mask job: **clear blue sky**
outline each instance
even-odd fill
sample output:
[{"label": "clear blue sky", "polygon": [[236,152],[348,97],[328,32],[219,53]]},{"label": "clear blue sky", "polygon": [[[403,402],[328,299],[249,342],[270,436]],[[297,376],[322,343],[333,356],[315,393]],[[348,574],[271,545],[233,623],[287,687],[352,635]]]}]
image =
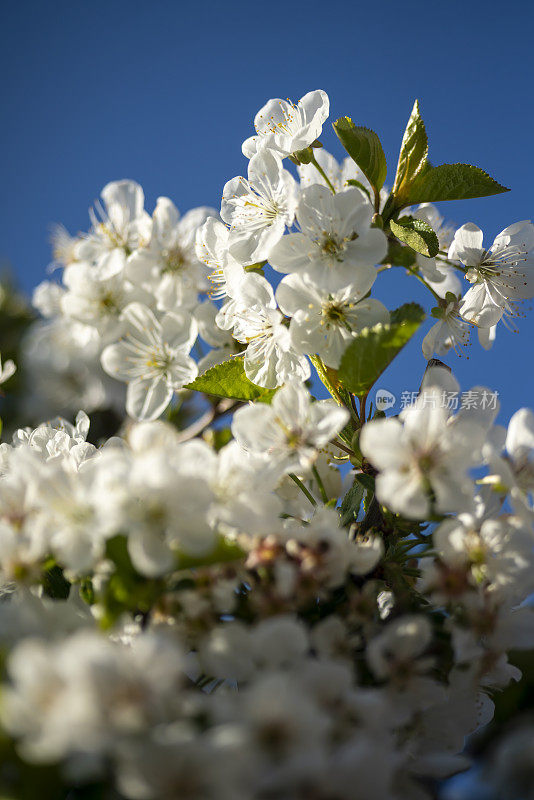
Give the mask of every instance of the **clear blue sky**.
[{"label": "clear blue sky", "polygon": [[[310,89],[324,88],[331,97],[332,119],[345,114],[379,132],[393,173],[402,133],[415,96],[420,99],[434,163],[465,161],[479,165],[512,189],[511,193],[478,201],[442,204],[441,211],[459,224],[472,219],[492,237],[509,223],[534,216],[532,197],[532,148],[534,140],[532,97],[534,13],[530,2],[454,1],[439,4],[426,2],[278,2],[201,2],[116,0],[4,3],[0,33],[2,200],[0,219],[0,259],[11,263],[24,289],[29,290],[44,277],[49,258],[49,224],[60,220],[73,232],[88,227],[87,209],[107,181],[129,176],[143,184],[149,209],[159,194],[171,196],[183,211],[200,204],[218,205],[223,182],[247,169],[239,145],[250,132],[255,111],[271,96],[298,98]],[[534,404],[531,344],[534,337],[534,315],[521,322],[519,336],[500,328],[496,345],[489,355],[473,344],[469,359],[448,358],[464,388],[482,382],[500,390],[505,421],[517,406]],[[411,359],[408,352],[381,383],[396,392],[416,387],[425,364],[415,343]],[[377,293],[392,306],[419,294],[408,278],[388,278],[387,288]],[[322,136],[326,146],[340,156],[341,151],[330,129]]]}]

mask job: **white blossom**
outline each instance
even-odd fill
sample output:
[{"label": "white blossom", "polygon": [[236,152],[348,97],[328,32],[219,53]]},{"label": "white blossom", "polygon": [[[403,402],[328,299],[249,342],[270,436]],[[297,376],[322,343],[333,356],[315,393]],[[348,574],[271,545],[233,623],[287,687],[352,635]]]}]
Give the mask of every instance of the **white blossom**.
[{"label": "white blossom", "polygon": [[289,172],[282,167],[281,159],[269,150],[262,150],[251,158],[248,167],[248,180],[241,177],[237,177],[227,182],[223,190],[221,209],[221,216],[230,228],[229,250],[232,256],[242,264],[253,264],[268,259],[273,248],[293,222],[297,200],[295,181]]},{"label": "white blossom", "polygon": [[102,366],[108,374],[117,379],[128,382],[127,399],[127,412],[136,419],[156,419],[169,404],[175,391],[194,379],[198,373],[198,368],[189,353],[197,334],[197,329],[193,319],[186,313],[168,313],[159,321],[147,307],[139,303],[131,303],[120,316],[125,328],[125,334],[118,343],[109,345],[102,353]]},{"label": "white blossom", "polygon": [[266,388],[272,388],[294,379],[306,380],[310,374],[310,368],[308,360],[294,348],[288,327],[284,323],[284,318],[277,306],[272,288],[266,279],[257,274],[247,274],[238,287],[231,289],[234,294],[232,300],[223,307],[216,319],[219,326],[225,329],[233,328],[233,336],[237,341],[247,345],[244,357],[244,366],[247,377],[254,383]]},{"label": "white blossom", "polygon": [[494,325],[504,316],[511,316],[515,314],[514,303],[534,295],[534,260],[532,253],[534,246],[534,226],[529,220],[508,226],[498,235],[488,250],[483,247],[483,233],[474,223],[466,223],[456,233],[449,250],[449,259],[458,260],[467,267],[466,278],[472,286],[464,296],[461,311],[462,316],[469,321],[486,328]]},{"label": "white blossom", "polygon": [[283,278],[276,292],[276,298],[282,311],[291,318],[290,329],[293,344],[301,353],[318,354],[327,366],[337,368],[344,352],[354,336],[364,328],[371,327],[377,323],[389,323],[389,313],[384,305],[376,299],[366,297],[370,287],[369,283],[358,282],[333,292],[329,292],[304,280],[300,275],[294,274]]},{"label": "white blossom", "polygon": [[445,355],[451,348],[458,353],[461,347],[469,343],[471,325],[463,319],[460,312],[462,302],[452,293],[446,296],[446,304],[432,311],[438,319],[423,339],[422,350],[425,358],[430,359],[435,354],[439,356]]},{"label": "white blossom", "polygon": [[95,276],[100,279],[108,278],[122,271],[125,265],[128,255],[137,247],[148,242],[150,236],[151,222],[150,218],[144,209],[144,194],[142,188],[134,181],[124,180],[108,183],[100,193],[105,206],[96,208],[101,219],[91,210],[92,230],[79,241],[74,250],[76,261],[83,261],[89,264]]},{"label": "white blossom", "polygon": [[243,449],[264,459],[265,463],[279,468],[281,472],[291,472],[300,468],[306,470],[313,465],[319,449],[328,443],[342,428],[349,418],[348,412],[330,400],[312,402],[309,393],[302,384],[291,382],[279,389],[273,399],[271,405],[255,404],[239,410],[235,413],[232,425],[233,434]]},{"label": "white blossom", "polygon": [[[437,511],[443,513],[468,509],[473,501],[474,485],[467,473],[468,468],[482,460],[480,450],[484,437],[496,411],[473,408],[464,410],[454,417],[444,403],[442,385],[431,385],[437,371],[431,371],[424,389],[414,405],[402,411],[399,419],[392,418],[376,420],[363,427],[360,443],[362,452],[380,472],[377,478],[377,492],[379,499],[393,510],[410,518],[425,518],[430,511],[433,502]],[[453,392],[458,390],[457,384],[450,382]],[[444,372],[438,367],[438,373]],[[482,389],[473,390],[482,393]]]},{"label": "white blossom", "polygon": [[371,227],[373,209],[365,193],[354,186],[334,195],[325,186],[312,185],[302,191],[296,213],[300,232],[287,234],[274,246],[269,256],[270,263],[277,270],[284,273],[300,273],[328,291],[335,291],[352,284],[372,284],[375,273],[374,265],[382,260],[386,254],[386,237],[380,229]]},{"label": "white blossom", "polygon": [[286,156],[310,146],[320,136],[323,125],[329,115],[329,99],[325,91],[315,90],[304,95],[297,104],[276,98],[268,101],[257,113],[254,122],[257,135],[249,138],[243,142],[242,148],[244,156],[251,158],[258,150],[265,149],[272,150]]},{"label": "white blossom", "polygon": [[177,208],[169,198],[160,197],[157,201],[152,220],[151,236],[147,246],[135,250],[127,259],[126,274],[131,281],[152,291],[156,298],[158,310],[173,311],[180,307],[192,307],[196,302],[198,292],[207,289],[205,270],[197,257],[195,245],[197,230],[203,225],[207,218],[216,215],[216,211],[208,207],[202,207],[190,210],[181,219]]},{"label": "white blossom", "polygon": [[208,295],[214,300],[229,297],[238,287],[240,282],[245,275],[244,269],[234,258],[230,253],[229,246],[230,234],[227,226],[211,215],[197,231],[195,246],[197,258],[209,269],[208,279],[212,285]]}]

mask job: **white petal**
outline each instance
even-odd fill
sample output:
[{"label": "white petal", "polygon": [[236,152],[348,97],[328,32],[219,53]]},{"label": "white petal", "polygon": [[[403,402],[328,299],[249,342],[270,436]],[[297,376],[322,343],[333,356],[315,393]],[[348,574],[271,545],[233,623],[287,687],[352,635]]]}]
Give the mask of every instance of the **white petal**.
[{"label": "white petal", "polygon": [[153,214],[153,227],[152,232],[153,238],[162,245],[170,243],[171,237],[178,223],[180,216],[179,212],[172,200],[166,197],[158,197],[156,207]]},{"label": "white petal", "polygon": [[173,395],[173,389],[168,386],[167,382],[163,376],[158,376],[157,378],[147,379],[138,379],[130,383],[127,390],[126,409],[127,413],[133,418],[139,420],[153,420],[158,418],[163,412],[169,404]]},{"label": "white petal", "polygon": [[478,336],[478,340],[481,346],[486,350],[491,349],[496,337],[497,326],[495,325],[490,327],[485,328],[479,326],[477,330]]},{"label": "white petal", "polygon": [[132,365],[132,354],[121,341],[107,346],[103,351],[101,355],[101,363],[102,367],[107,374],[119,381],[128,382],[132,380],[136,374],[133,370],[137,367],[137,358]]},{"label": "white petal", "polygon": [[161,339],[172,348],[184,347],[190,350],[197,337],[198,329],[196,321],[190,314],[185,311],[178,311],[176,312],[168,313],[162,318],[161,325]]},{"label": "white petal", "polygon": [[148,577],[156,577],[172,570],[175,560],[172,552],[167,544],[155,533],[146,532],[140,533],[135,531],[130,533],[128,540],[128,551],[133,565],[139,573]]},{"label": "white petal", "polygon": [[360,447],[363,454],[379,469],[385,469],[389,467],[401,467],[406,461],[406,446],[402,441],[402,425],[398,420],[391,418],[372,421],[363,426],[360,439]]},{"label": "white petal", "polygon": [[280,272],[285,273],[297,272],[302,270],[309,266],[310,260],[310,255],[314,250],[314,246],[311,240],[303,233],[289,233],[281,238],[270,251],[269,262],[274,269]]},{"label": "white petal", "polygon": [[141,186],[133,180],[121,180],[113,182],[107,184],[102,191],[101,195],[109,212],[115,206],[119,207],[125,211],[127,216],[127,220],[133,220],[141,215],[144,205],[144,194]]},{"label": "white petal", "polygon": [[522,408],[515,413],[510,420],[506,440],[506,449],[511,456],[516,457],[521,454],[534,450],[534,414],[530,409]]},{"label": "white petal", "polygon": [[480,228],[473,223],[466,223],[456,231],[453,241],[449,249],[448,258],[453,261],[458,260],[468,266],[475,266],[479,264],[483,253],[483,233]]},{"label": "white petal", "polygon": [[144,305],[137,302],[129,304],[122,312],[121,318],[125,324],[126,331],[144,343],[152,343],[156,335],[159,339],[160,331],[160,325],[152,311]]}]

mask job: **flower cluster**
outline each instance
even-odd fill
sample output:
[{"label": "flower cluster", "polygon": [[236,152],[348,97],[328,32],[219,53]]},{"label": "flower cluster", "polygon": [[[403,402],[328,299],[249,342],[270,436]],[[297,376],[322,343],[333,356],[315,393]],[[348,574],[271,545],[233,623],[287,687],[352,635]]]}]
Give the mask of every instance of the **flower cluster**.
[{"label": "flower cluster", "polygon": [[[22,783],[37,795],[46,779],[74,798],[80,789],[128,800],[405,800],[430,800],[438,781],[468,767],[464,738],[492,720],[494,694],[522,676],[509,652],[534,648],[534,610],[523,601],[534,591],[534,414],[521,408],[504,428],[497,424],[498,402],[455,405],[442,399],[459,396],[460,387],[446,366],[432,365],[397,417],[366,407],[370,388],[422,322],[424,310],[411,302],[391,312],[373,293],[381,272],[398,266],[423,283],[432,296],[434,324],[422,341],[427,359],[466,343],[474,325],[484,348],[491,345],[498,322],[516,314],[514,303],[534,295],[534,226],[528,221],[509,226],[484,250],[481,231],[470,222],[454,231],[426,198],[447,200],[428,162],[416,105],[404,141],[393,191],[384,189],[385,160],[377,135],[344,117],[333,126],[349,155],[339,164],[318,142],[330,109],[327,94],[315,90],[296,103],[272,99],[255,115],[256,134],[242,143],[249,169],[224,185],[221,209],[197,208],[181,217],[171,199],[159,198],[150,217],[140,185],[126,180],[106,185],[87,232],[73,237],[61,228],[54,235],[54,258],[62,270],[61,283],[46,281],[35,290],[34,303],[43,316],[25,338],[21,367],[32,379],[31,417],[52,406],[66,416],[14,431],[0,446],[0,642],[4,657],[0,665],[0,790],[16,797]],[[462,172],[461,196],[481,196],[505,190],[481,170],[462,164],[441,166]],[[105,436],[93,438],[92,412],[113,408],[118,422]],[[0,380],[10,378],[15,366],[7,360]],[[425,151],[416,170],[412,158]],[[482,386],[469,393],[492,394]]]}]

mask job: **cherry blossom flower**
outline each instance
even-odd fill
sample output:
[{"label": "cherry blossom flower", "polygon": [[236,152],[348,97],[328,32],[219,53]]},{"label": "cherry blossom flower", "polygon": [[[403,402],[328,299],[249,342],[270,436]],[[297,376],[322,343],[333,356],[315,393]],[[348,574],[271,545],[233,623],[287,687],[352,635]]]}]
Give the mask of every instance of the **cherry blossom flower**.
[{"label": "cherry blossom flower", "polygon": [[277,306],[271,285],[261,275],[249,274],[235,290],[235,296],[221,311],[217,317],[217,323],[224,329],[233,328],[233,335],[237,341],[247,345],[244,358],[245,375],[254,383],[265,388],[273,388],[295,378],[305,380],[310,376],[310,368],[308,360],[295,349],[291,341],[290,331],[284,323],[284,318]]},{"label": "cherry blossom flower", "polygon": [[224,188],[221,209],[221,217],[230,227],[229,251],[236,260],[243,264],[252,264],[268,259],[273,246],[282,238],[286,228],[292,225],[297,201],[295,181],[289,172],[282,167],[281,158],[268,150],[263,150],[251,158],[248,168],[248,180],[241,177],[237,177],[227,182]]},{"label": "cherry blossom flower", "polygon": [[270,100],[257,113],[254,122],[257,135],[249,138],[243,142],[242,149],[244,155],[250,159],[260,149],[266,148],[277,152],[284,156],[292,154],[309,146],[320,136],[323,125],[329,115],[329,99],[325,91],[315,90],[304,95],[297,104],[276,98]]},{"label": "cherry blossom flower", "polygon": [[193,380],[199,372],[197,366],[189,353],[198,333],[194,319],[183,312],[166,314],[160,322],[147,307],[139,303],[131,303],[121,315],[125,328],[125,334],[120,341],[105,348],[102,354],[102,366],[110,376],[128,383],[126,409],[134,419],[156,419],[169,404],[175,391]]},{"label": "cherry blossom flower", "polygon": [[270,252],[269,261],[276,270],[286,273],[298,272],[331,293],[353,283],[372,283],[372,277],[375,273],[374,265],[382,260],[386,254],[386,237],[380,229],[371,227],[373,209],[364,192],[353,186],[335,195],[324,186],[313,185],[303,190],[296,213],[300,232],[286,234]]},{"label": "cherry blossom flower", "polygon": [[440,356],[444,355],[452,348],[458,353],[461,347],[467,345],[469,341],[471,325],[460,316],[461,301],[453,293],[446,293],[446,305],[433,309],[432,313],[439,319],[427,333],[423,340],[422,349],[425,358],[430,359],[435,354]]},{"label": "cherry blossom flower", "polygon": [[230,241],[230,233],[226,225],[211,215],[197,231],[195,245],[197,257],[209,270],[208,279],[212,285],[208,293],[213,300],[226,298],[239,288],[239,284],[245,276],[245,270],[230,253],[229,247]]},{"label": "cherry blossom flower", "polygon": [[[498,411],[475,407],[463,409],[455,418],[443,401],[442,369],[436,368],[427,373],[427,381],[415,404],[402,411],[398,419],[394,418],[376,420],[367,424],[362,430],[360,445],[362,452],[380,472],[376,480],[377,494],[381,502],[409,518],[422,519],[429,514],[433,503],[438,512],[443,513],[468,510],[473,502],[474,486],[466,471],[481,460],[481,448],[488,429]],[[449,390],[457,394],[458,386],[454,379],[448,378]],[[476,389],[477,395],[483,389]]]},{"label": "cherry blossom flower", "polygon": [[195,244],[197,231],[210,216],[216,215],[216,211],[208,207],[202,207],[190,210],[181,219],[177,208],[169,198],[160,197],[157,201],[152,220],[152,228],[150,240],[146,247],[136,249],[127,260],[126,275],[132,282],[152,291],[157,301],[157,308],[164,311],[172,311],[180,307],[191,307],[196,303],[198,292],[206,289],[205,271],[196,254]]},{"label": "cherry blossom flower", "polygon": [[271,405],[257,404],[239,410],[235,413],[232,425],[233,434],[243,449],[264,459],[266,463],[276,465],[283,472],[289,472],[300,469],[306,470],[312,465],[318,454],[318,450],[329,442],[343,427],[349,419],[349,413],[330,400],[312,402],[309,393],[303,385],[293,382],[287,384],[277,391]]},{"label": "cherry blossom flower", "polygon": [[458,230],[449,249],[449,259],[458,260],[467,267],[466,278],[472,286],[464,296],[461,311],[463,317],[474,324],[487,328],[494,326],[503,316],[512,316],[516,313],[514,309],[514,302],[534,296],[534,225],[529,221],[522,221],[509,226],[498,235],[488,250],[483,247],[483,233],[474,223],[467,223]]},{"label": "cherry blossom flower", "polygon": [[291,318],[290,331],[293,344],[301,353],[318,354],[327,366],[337,368],[344,352],[353,337],[362,329],[376,324],[389,322],[389,312],[379,300],[366,297],[371,284],[354,284],[331,293],[306,281],[298,274],[286,276],[280,283],[276,293],[276,298],[282,311]]},{"label": "cherry blossom flower", "polygon": [[75,260],[87,262],[97,278],[108,278],[122,271],[128,256],[136,247],[147,243],[150,237],[151,221],[144,208],[144,194],[140,185],[130,179],[108,183],[100,193],[105,205],[98,207],[99,219],[94,211],[90,212],[93,225],[90,233],[83,237],[75,247]]}]

